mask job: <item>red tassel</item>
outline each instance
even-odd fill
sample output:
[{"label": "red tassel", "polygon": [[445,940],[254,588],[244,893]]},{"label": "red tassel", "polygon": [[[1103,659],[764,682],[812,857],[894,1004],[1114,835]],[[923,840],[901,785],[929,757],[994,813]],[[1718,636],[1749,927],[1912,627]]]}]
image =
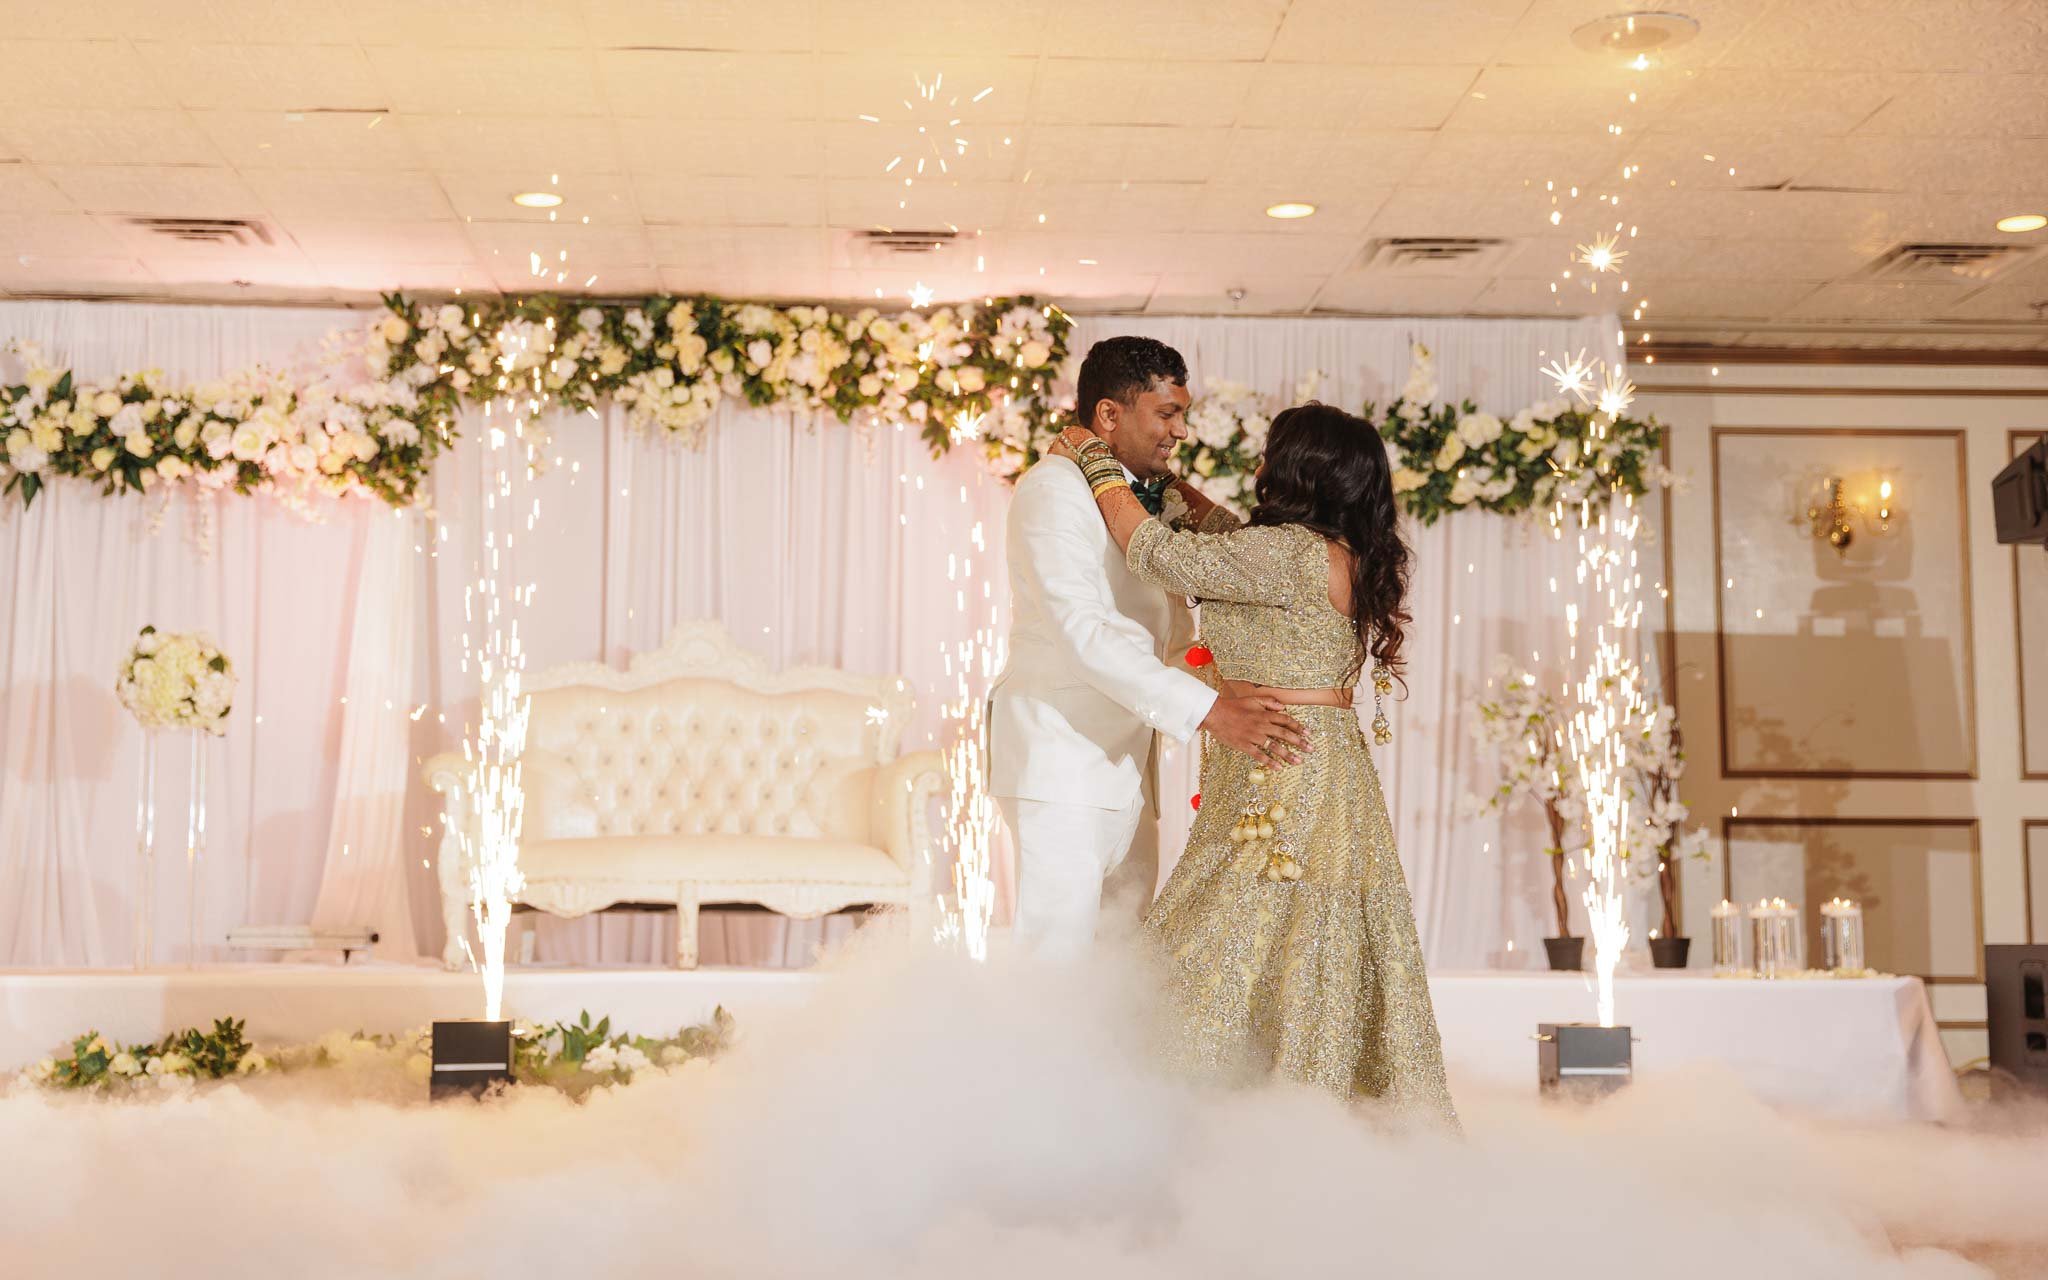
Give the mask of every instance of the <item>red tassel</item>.
[{"label": "red tassel", "polygon": [[1198,792],[1191,795],[1191,806],[1195,811],[1200,811],[1202,795]]},{"label": "red tassel", "polygon": [[1186,651],[1185,660],[1188,666],[1197,668],[1209,665],[1215,660],[1212,651],[1205,645],[1197,643]]}]

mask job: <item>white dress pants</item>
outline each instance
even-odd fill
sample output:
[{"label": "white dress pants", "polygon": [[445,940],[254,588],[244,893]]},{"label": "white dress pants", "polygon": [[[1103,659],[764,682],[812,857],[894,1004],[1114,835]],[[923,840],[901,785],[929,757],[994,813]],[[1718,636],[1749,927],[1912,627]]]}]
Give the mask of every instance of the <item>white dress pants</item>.
[{"label": "white dress pants", "polygon": [[1024,949],[1052,960],[1072,959],[1086,952],[1105,919],[1111,935],[1134,931],[1153,899],[1159,864],[1157,821],[1140,795],[1118,810],[1001,796],[998,802],[1015,841],[1018,875],[1016,916],[1012,934]]}]

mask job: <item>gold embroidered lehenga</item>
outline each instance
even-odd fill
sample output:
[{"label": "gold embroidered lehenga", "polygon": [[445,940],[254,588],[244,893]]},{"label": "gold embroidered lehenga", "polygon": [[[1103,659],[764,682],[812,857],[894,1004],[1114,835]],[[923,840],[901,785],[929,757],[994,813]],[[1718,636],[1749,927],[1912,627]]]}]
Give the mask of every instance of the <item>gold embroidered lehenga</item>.
[{"label": "gold embroidered lehenga", "polygon": [[[1145,922],[1166,955],[1173,991],[1182,1007],[1180,1054],[1203,1074],[1241,1082],[1276,1074],[1350,1098],[1381,1098],[1402,1115],[1456,1126],[1411,903],[1377,775],[1354,709],[1309,704],[1288,708],[1308,730],[1314,748],[1299,765],[1262,769],[1242,753],[1212,745],[1203,755],[1200,805],[1186,849]],[[1283,688],[1351,687],[1356,681],[1358,646],[1354,624],[1329,604],[1327,547],[1320,536],[1300,526],[1249,527],[1220,532],[1173,531],[1154,518],[1138,528],[1128,548],[1128,565],[1143,580],[1201,599],[1204,639],[1223,678]],[[1297,879],[1278,878],[1291,858]]]}]

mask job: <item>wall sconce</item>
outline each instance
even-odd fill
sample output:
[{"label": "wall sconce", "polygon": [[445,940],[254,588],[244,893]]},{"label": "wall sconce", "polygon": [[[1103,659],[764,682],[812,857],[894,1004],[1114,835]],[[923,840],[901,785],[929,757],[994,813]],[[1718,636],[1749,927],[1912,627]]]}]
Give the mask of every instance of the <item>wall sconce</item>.
[{"label": "wall sconce", "polygon": [[1854,541],[1859,530],[1881,536],[1889,533],[1893,522],[1899,515],[1893,483],[1888,479],[1880,479],[1874,500],[1861,497],[1851,499],[1845,495],[1846,483],[1840,476],[1826,476],[1813,485],[1803,519],[1815,539],[1825,539],[1838,553],[1844,553]]}]

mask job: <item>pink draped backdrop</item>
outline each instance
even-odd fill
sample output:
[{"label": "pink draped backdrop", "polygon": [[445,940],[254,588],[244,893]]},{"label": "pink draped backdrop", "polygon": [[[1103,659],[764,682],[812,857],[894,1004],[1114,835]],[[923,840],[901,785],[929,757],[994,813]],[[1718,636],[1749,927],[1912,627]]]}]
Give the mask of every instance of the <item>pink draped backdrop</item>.
[{"label": "pink draped backdrop", "polygon": [[[141,625],[211,631],[237,663],[241,684],[227,737],[208,746],[209,853],[199,872],[202,960],[246,959],[220,942],[239,923],[375,923],[387,961],[439,954],[438,808],[418,780],[418,761],[457,742],[477,694],[461,655],[462,588],[472,579],[482,453],[466,440],[437,469],[431,514],[358,503],[324,505],[311,521],[268,499],[102,499],[77,484],[57,483],[25,514],[10,502],[0,524],[0,963],[23,966],[128,964],[137,884],[134,827],[141,735],[111,694],[113,668]],[[908,747],[935,744],[951,683],[943,654],[985,619],[1004,619],[1001,524],[1006,492],[962,452],[934,461],[912,428],[862,431],[785,412],[723,408],[700,451],[628,430],[621,414],[557,416],[540,491],[544,542],[529,564],[536,597],[523,631],[532,668],[596,658],[620,664],[684,619],[715,618],[769,661],[904,675],[921,696]],[[1393,712],[1398,740],[1381,761],[1432,964],[1516,963],[1545,933],[1547,870],[1527,827],[1463,815],[1459,802],[1476,775],[1463,704],[1495,651],[1556,649],[1562,615],[1548,582],[1570,570],[1568,549],[1488,517],[1460,517],[1415,533],[1418,559],[1409,698]],[[1179,345],[1201,377],[1232,378],[1284,396],[1312,369],[1328,374],[1322,397],[1349,406],[1399,390],[1413,337],[1435,348],[1442,391],[1508,413],[1545,394],[1539,363],[1567,347],[1613,355],[1613,326],[1603,321],[1081,319],[1074,350],[1112,332],[1148,332]],[[34,341],[90,378],[151,366],[191,379],[316,355],[321,335],[364,314],[339,310],[0,302],[0,337]],[[625,912],[573,922],[523,916],[542,962],[661,963],[670,952],[671,916]],[[185,743],[159,748],[158,961],[186,960]],[[795,966],[854,925],[846,918],[807,923],[739,912],[706,919],[705,962]],[[1167,858],[1185,833],[1191,752],[1168,758]],[[948,581],[948,555],[971,555],[975,582]],[[1008,904],[1007,855],[999,850],[999,911]],[[971,549],[977,523],[989,550]]]}]

